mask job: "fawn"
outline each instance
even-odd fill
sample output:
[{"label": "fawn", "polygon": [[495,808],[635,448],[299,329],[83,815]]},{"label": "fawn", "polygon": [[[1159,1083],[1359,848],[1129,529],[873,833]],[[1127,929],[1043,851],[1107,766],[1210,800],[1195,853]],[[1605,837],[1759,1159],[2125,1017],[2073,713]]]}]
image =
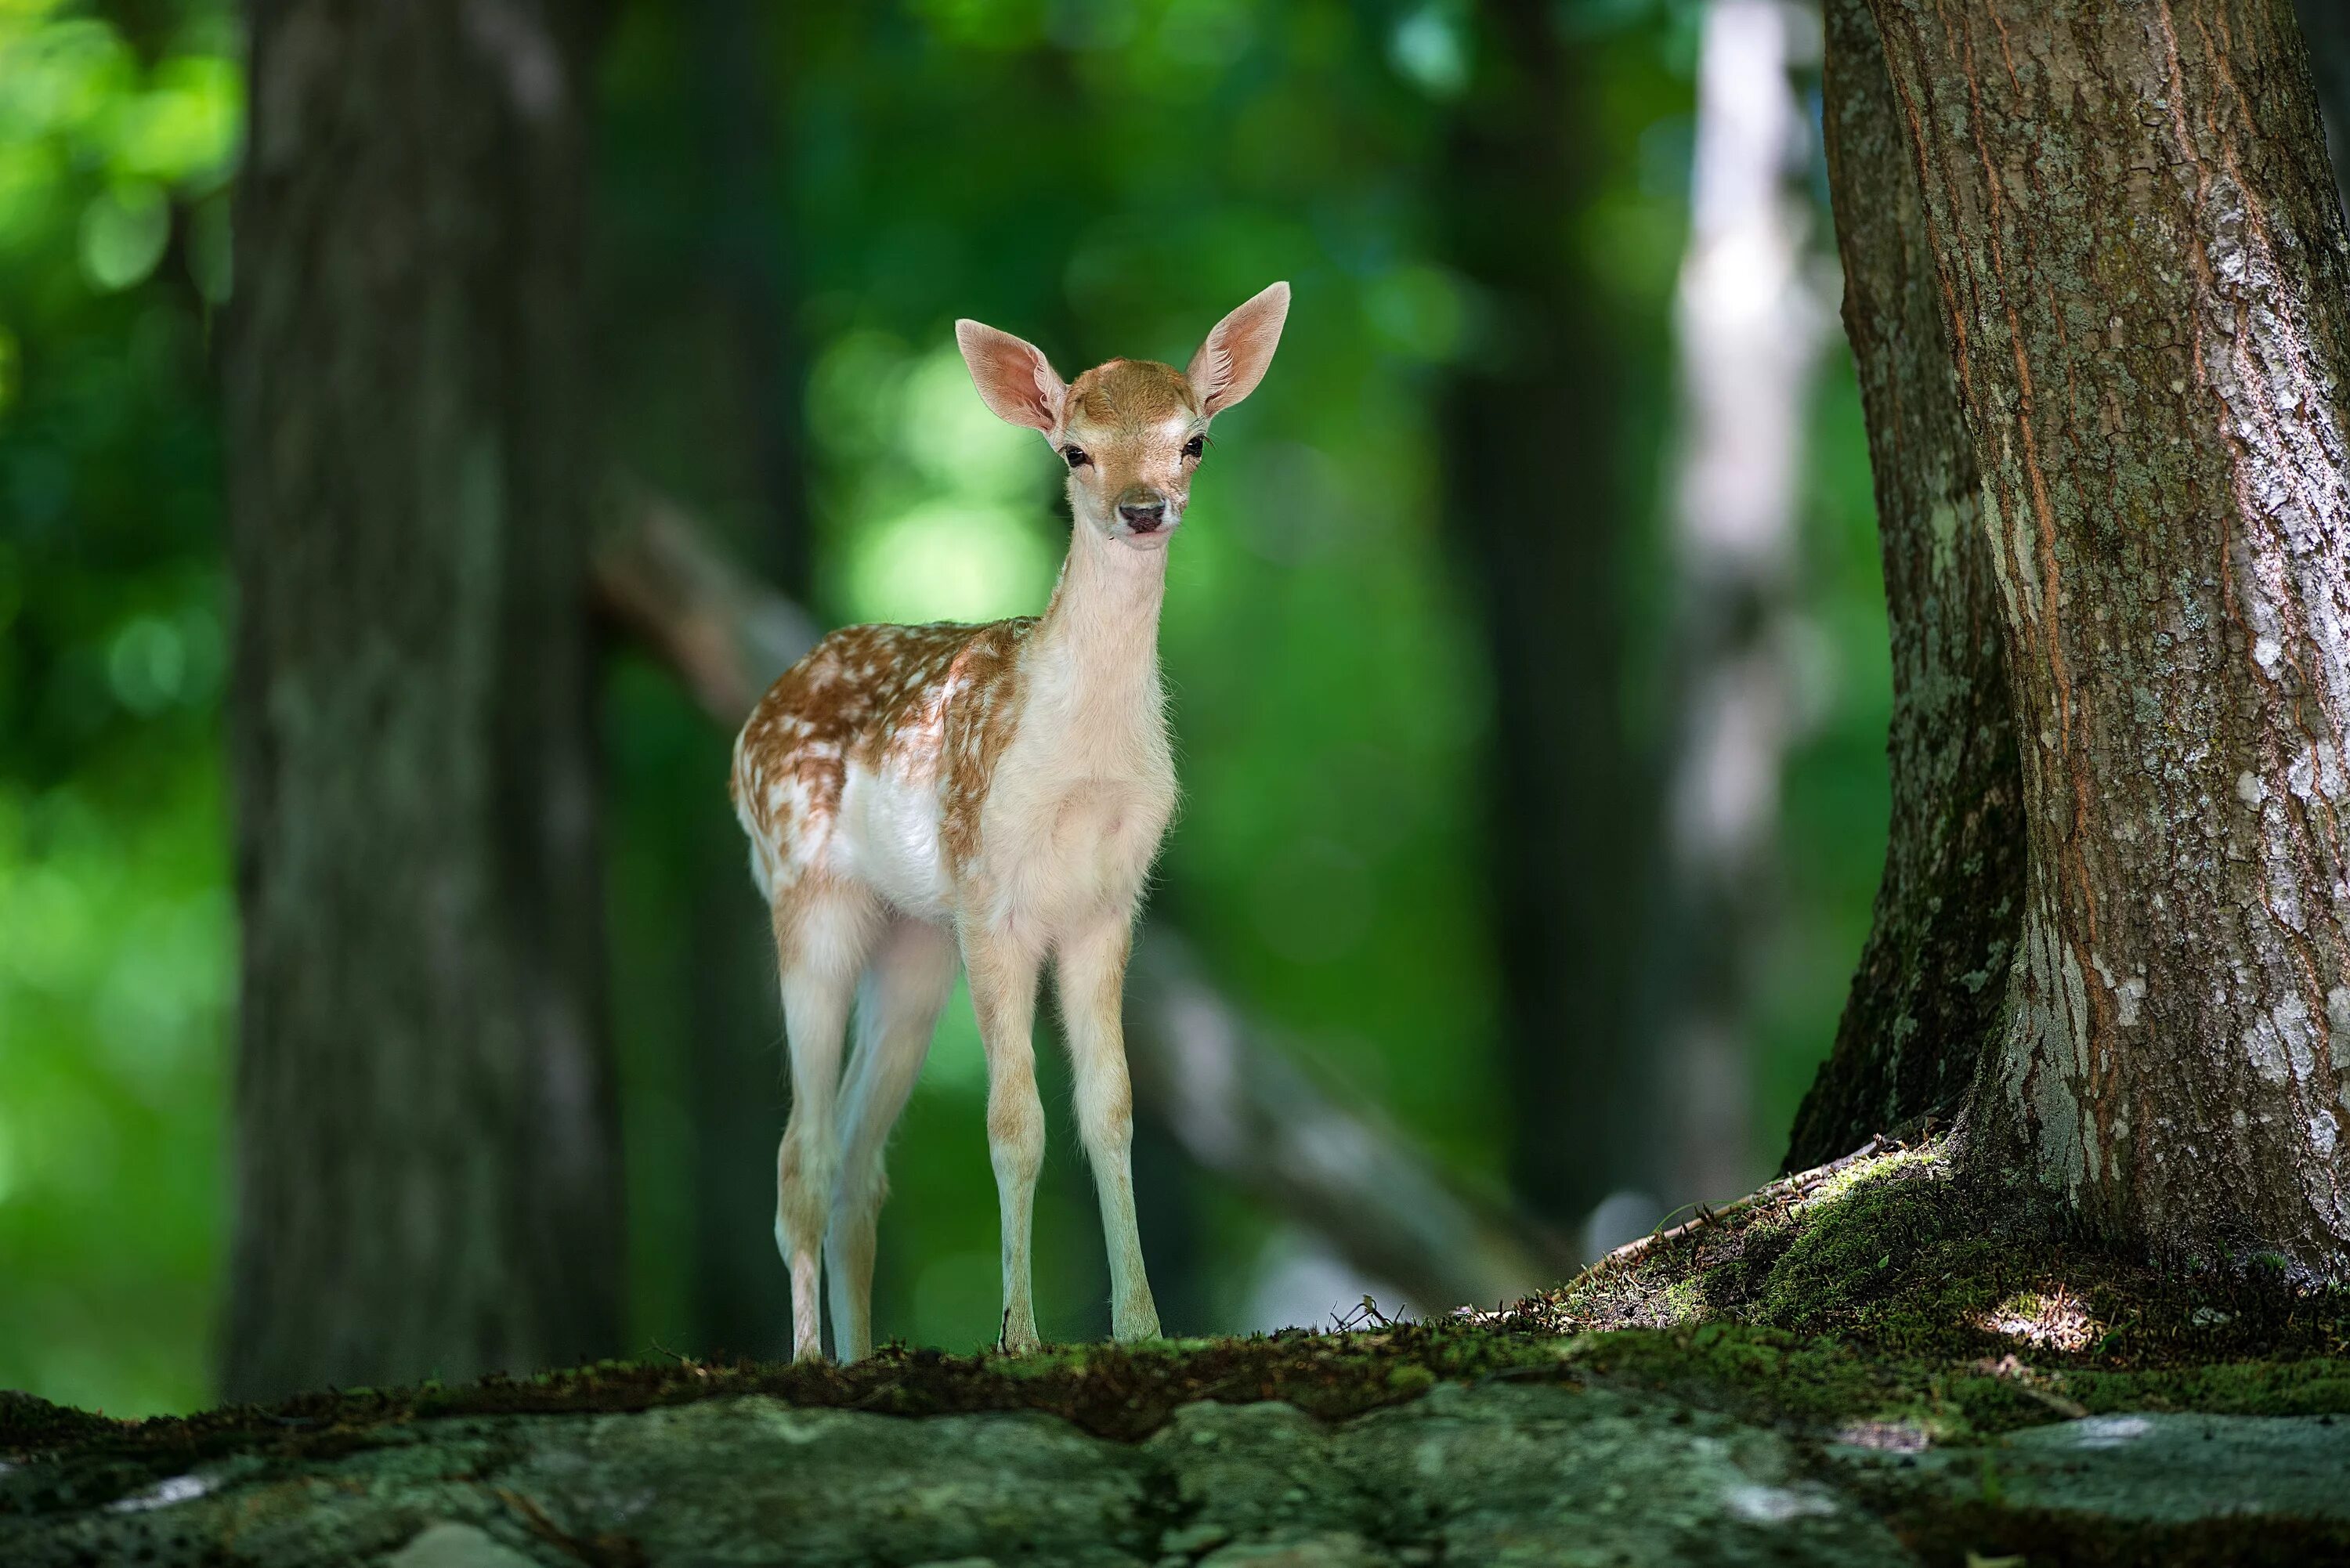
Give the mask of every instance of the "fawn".
[{"label": "fawn", "polygon": [[[1000,1204],[1003,1349],[1037,1346],[1030,1280],[1031,1215],[1045,1137],[1031,1044],[1039,970],[1051,958],[1072,1062],[1080,1132],[1095,1177],[1112,1279],[1113,1333],[1120,1340],[1157,1336],[1159,1327],[1138,1237],[1130,1169],[1131,1101],[1121,1022],[1123,981],[1138,902],[1178,795],[1156,650],[1167,557],[1213,416],[1249,395],[1264,375],[1286,317],[1288,286],[1274,284],[1216,325],[1186,369],[1115,358],[1065,384],[1033,345],[969,319],[957,322],[957,341],[981,398],[1001,419],[1042,432],[1065,463],[1073,524],[1067,556],[1045,614],[986,625],[857,626],[831,634],[771,688],[737,739],[730,791],[751,844],[752,876],[772,909],[793,1096],[778,1155],[777,1243],[791,1273],[794,1358],[819,1356],[819,1269],[828,1274],[835,1350],[846,1361],[871,1353],[869,1302],[886,1138],[908,1097],[960,962],[967,973],[988,1065],[987,1135]],[[854,992],[857,1040],[843,1074],[843,1045]]]}]

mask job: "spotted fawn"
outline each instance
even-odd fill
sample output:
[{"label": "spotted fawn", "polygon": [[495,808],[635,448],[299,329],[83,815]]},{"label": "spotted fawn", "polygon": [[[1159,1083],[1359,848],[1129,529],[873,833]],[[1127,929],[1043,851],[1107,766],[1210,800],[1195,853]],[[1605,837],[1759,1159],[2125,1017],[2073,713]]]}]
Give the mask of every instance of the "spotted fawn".
[{"label": "spotted fawn", "polygon": [[[832,633],[773,686],[737,738],[730,791],[751,845],[752,876],[772,911],[790,1066],[792,1104],[778,1155],[777,1242],[790,1271],[795,1358],[820,1355],[818,1275],[828,1273],[835,1352],[847,1361],[871,1352],[869,1302],[887,1138],[922,1063],[959,963],[967,973],[988,1067],[987,1134],[1000,1205],[1003,1348],[1038,1345],[1030,1281],[1031,1209],[1045,1142],[1031,1037],[1040,971],[1050,958],[1073,1068],[1078,1124],[1096,1180],[1110,1270],[1113,1333],[1120,1341],[1156,1336],[1159,1326],[1138,1236],[1130,1168],[1131,1098],[1121,1023],[1123,981],[1137,908],[1178,794],[1156,649],[1168,557],[1214,416],[1248,396],[1266,372],[1285,318],[1290,289],[1275,283],[1218,322],[1186,368],[1115,358],[1066,384],[1032,344],[970,319],[957,323],[957,340],[981,398],[1003,421],[1040,431],[1064,463],[1073,524],[1066,558],[1045,613],[981,625],[860,626]],[[843,1063],[854,995],[855,1040]]]}]

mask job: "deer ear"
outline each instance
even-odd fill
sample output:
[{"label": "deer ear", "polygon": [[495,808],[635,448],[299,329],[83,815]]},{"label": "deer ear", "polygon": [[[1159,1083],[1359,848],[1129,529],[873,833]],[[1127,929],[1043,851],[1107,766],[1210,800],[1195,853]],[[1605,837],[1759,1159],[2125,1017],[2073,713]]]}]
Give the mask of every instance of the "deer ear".
[{"label": "deer ear", "polygon": [[1279,340],[1291,296],[1287,282],[1276,282],[1233,310],[1212,329],[1191,361],[1186,376],[1201,400],[1201,413],[1211,416],[1248,397],[1263,377]]},{"label": "deer ear", "polygon": [[1066,388],[1040,350],[1022,339],[969,318],[956,322],[956,339],[977,389],[988,408],[1005,421],[1051,434],[1060,421]]}]

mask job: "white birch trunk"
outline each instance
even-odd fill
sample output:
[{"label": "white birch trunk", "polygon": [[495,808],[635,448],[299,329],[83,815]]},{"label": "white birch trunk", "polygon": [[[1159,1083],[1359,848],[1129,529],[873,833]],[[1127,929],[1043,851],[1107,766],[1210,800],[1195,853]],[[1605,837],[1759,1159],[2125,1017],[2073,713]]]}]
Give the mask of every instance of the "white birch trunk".
[{"label": "white birch trunk", "polygon": [[1784,759],[1807,723],[1804,650],[1812,639],[1801,599],[1796,503],[1811,388],[1834,315],[1811,259],[1814,206],[1807,186],[1814,137],[1791,71],[1818,52],[1816,12],[1780,0],[1715,0],[1705,18],[1700,61],[1691,234],[1679,284],[1678,324],[1682,439],[1671,487],[1678,715],[1665,828],[1669,895],[1666,940],[1675,979],[1665,1000],[1666,1199],[1717,1201],[1750,1189],[1764,1170],[1750,1131],[1750,1039],[1755,971],[1775,914],[1777,818]]}]

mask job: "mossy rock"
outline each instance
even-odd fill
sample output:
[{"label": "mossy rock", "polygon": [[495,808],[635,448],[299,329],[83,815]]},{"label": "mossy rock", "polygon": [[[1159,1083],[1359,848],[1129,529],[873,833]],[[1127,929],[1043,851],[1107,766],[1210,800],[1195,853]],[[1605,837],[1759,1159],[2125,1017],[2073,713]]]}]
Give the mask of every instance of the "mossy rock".
[{"label": "mossy rock", "polygon": [[16,1397],[0,1397],[0,1562],[397,1562],[404,1568],[690,1561],[1375,1564],[1444,1562],[1950,1563],[2022,1552],[2034,1562],[2350,1562],[2350,1372],[2345,1302],[2259,1270],[2171,1274],[2037,1228],[2007,1195],[1967,1188],[1930,1146],[1793,1182],[1619,1256],[1508,1312],[1317,1334],[1063,1348],[1017,1359],[892,1349],[858,1366],[618,1363],[457,1387],[343,1391],[170,1420],[120,1423]]}]

